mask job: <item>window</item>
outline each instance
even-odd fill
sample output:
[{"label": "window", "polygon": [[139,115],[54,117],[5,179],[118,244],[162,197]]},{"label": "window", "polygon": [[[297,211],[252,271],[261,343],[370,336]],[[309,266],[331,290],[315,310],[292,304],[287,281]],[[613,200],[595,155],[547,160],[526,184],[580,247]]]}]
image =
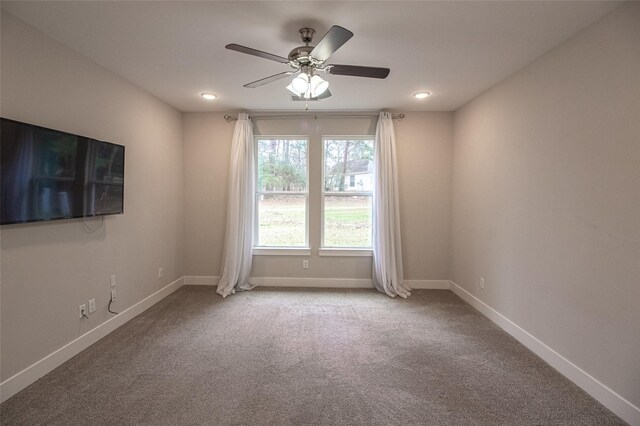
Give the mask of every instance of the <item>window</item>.
[{"label": "window", "polygon": [[372,195],[374,180],[373,165],[374,148],[373,137],[323,137],[323,155],[322,234],[322,246],[328,248],[370,248],[372,244]]},{"label": "window", "polygon": [[256,139],[257,176],[256,195],[256,231],[257,239],[256,246],[263,247],[308,247],[308,239],[307,215],[308,207],[308,139],[303,137],[278,137],[260,136]]}]

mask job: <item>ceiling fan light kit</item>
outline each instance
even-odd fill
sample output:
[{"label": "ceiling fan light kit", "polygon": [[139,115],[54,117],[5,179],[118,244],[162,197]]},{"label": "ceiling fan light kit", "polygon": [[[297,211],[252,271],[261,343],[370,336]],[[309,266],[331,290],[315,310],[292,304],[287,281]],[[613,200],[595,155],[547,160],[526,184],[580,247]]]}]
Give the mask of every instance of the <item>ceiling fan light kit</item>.
[{"label": "ceiling fan light kit", "polygon": [[340,26],[332,26],[316,46],[310,45],[315,33],[314,29],[305,27],[299,30],[300,36],[305,45],[294,48],[289,54],[287,58],[236,44],[228,44],[225,48],[290,65],[293,71],[286,71],[243,85],[247,88],[254,88],[291,76],[295,76],[286,88],[293,93],[292,100],[318,100],[328,98],[331,94],[328,89],[329,82],[321,78],[317,73],[321,71],[328,74],[383,79],[387,77],[390,71],[388,68],[348,65],[325,64],[329,57],[353,36],[352,32]]},{"label": "ceiling fan light kit", "polygon": [[286,88],[296,96],[307,99],[317,98],[328,90],[329,83],[325,80],[324,80],[318,75],[313,75],[309,78],[310,71],[309,71],[299,73]]}]

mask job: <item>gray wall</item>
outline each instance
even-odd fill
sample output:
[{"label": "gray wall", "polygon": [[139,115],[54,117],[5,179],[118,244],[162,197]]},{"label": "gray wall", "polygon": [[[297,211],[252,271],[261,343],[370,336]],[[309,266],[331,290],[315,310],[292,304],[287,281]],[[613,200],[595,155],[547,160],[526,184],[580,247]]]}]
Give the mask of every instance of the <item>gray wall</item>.
[{"label": "gray wall", "polygon": [[[634,404],[640,406],[640,169],[640,3],[631,1],[463,107],[455,113],[453,189],[453,281],[467,290]],[[485,289],[479,288],[479,277],[486,277]]]},{"label": "gray wall", "polygon": [[[395,122],[398,155],[405,278],[415,280],[445,280],[449,278],[452,138],[453,114],[410,112],[404,120]],[[233,131],[233,123],[226,123],[221,114],[189,113],[183,115],[183,126],[185,169],[186,275],[207,276],[219,276],[223,252],[230,144]],[[349,278],[371,278],[371,258],[354,258],[318,257],[316,250],[320,243],[320,162],[310,160],[310,244],[313,250],[308,270],[302,270],[300,257],[278,256],[254,256],[252,276],[261,277]],[[326,135],[360,135],[375,134],[375,118],[332,119],[328,118],[298,118],[282,120],[254,120],[254,134],[271,135],[308,135],[310,139],[310,158],[321,158],[321,136]]]},{"label": "gray wall", "polygon": [[[178,112],[92,62],[50,39],[6,12],[2,12],[1,43],[2,54],[1,71],[2,95],[0,103],[0,113],[4,117],[126,145],[125,196],[125,214],[105,217],[103,228],[94,233],[85,232],[80,220],[66,220],[44,223],[2,226],[1,243],[1,381],[6,379],[110,318],[106,310],[110,291],[109,276],[116,273],[118,284],[117,310],[121,311],[146,297],[184,274],[183,260],[183,168],[181,136],[181,117]],[[78,320],[78,305],[91,298],[96,298],[97,310],[88,320]],[[164,267],[164,278],[157,279],[158,267]],[[89,224],[95,228],[100,220],[91,219]]]}]

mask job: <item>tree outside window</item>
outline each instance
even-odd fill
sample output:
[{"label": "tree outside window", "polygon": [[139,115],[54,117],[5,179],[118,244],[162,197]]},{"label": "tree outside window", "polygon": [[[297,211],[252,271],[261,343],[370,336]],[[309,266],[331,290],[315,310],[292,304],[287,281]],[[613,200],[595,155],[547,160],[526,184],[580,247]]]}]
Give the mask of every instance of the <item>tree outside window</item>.
[{"label": "tree outside window", "polygon": [[261,136],[256,138],[257,168],[256,203],[256,224],[257,246],[268,247],[306,247],[308,243],[307,221],[308,199],[308,139],[299,137],[275,137]]}]

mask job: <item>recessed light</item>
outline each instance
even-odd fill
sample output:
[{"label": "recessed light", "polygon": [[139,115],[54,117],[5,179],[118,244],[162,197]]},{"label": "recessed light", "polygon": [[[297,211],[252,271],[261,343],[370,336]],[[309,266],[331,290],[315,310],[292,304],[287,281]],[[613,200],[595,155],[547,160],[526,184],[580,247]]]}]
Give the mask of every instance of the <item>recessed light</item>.
[{"label": "recessed light", "polygon": [[425,91],[421,92],[418,92],[413,94],[414,97],[418,99],[423,99],[429,97],[431,94],[431,92]]},{"label": "recessed light", "polygon": [[217,98],[218,96],[215,94],[207,92],[203,92],[202,94],[201,92],[201,97],[207,100],[213,100]]}]

